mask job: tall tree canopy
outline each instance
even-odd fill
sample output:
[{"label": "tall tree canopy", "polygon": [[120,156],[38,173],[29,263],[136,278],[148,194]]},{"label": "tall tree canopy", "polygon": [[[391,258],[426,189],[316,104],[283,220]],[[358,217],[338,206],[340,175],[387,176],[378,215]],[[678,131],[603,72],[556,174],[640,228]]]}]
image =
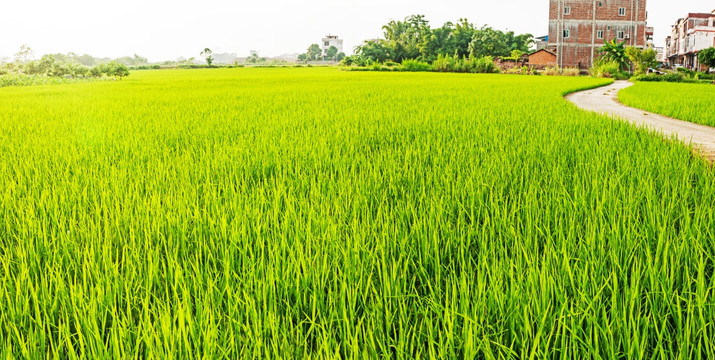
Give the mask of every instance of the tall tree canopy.
[{"label": "tall tree canopy", "polygon": [[311,61],[314,61],[319,60],[322,54],[322,50],[318,44],[311,44],[307,50],[307,59]]},{"label": "tall tree canopy", "polygon": [[513,50],[528,52],[533,44],[533,36],[529,34],[516,35],[512,32],[505,32],[485,26],[477,28],[466,19],[459,19],[456,23],[448,22],[439,27],[432,28],[423,15],[412,15],[401,21],[392,20],[382,27],[384,39],[375,41],[366,41],[355,49],[356,54],[377,61],[383,62],[389,60],[400,62],[409,59],[417,59],[423,61],[432,62],[440,55],[465,57],[466,56],[509,56]]},{"label": "tall tree canopy", "polygon": [[709,68],[715,68],[715,47],[711,47],[701,50],[698,54],[698,61],[702,64],[707,66],[708,67],[707,72],[709,72]]}]

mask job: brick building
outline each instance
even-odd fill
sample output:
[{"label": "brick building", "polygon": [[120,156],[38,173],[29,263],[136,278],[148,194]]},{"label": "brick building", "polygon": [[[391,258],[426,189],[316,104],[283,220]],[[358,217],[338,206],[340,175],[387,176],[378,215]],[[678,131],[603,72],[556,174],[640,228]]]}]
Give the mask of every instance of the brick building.
[{"label": "brick building", "polygon": [[626,45],[644,48],[652,41],[653,29],[646,27],[647,12],[646,7],[646,0],[603,0],[599,1],[585,0],[550,0],[548,49],[557,55],[557,64],[562,67],[566,66],[584,68],[591,67],[598,56],[598,51],[605,41],[615,39],[621,42],[625,41]]},{"label": "brick building", "polygon": [[[689,13],[687,17],[678,19],[671,29],[671,35],[666,38],[666,42],[665,55],[670,65],[682,65],[689,68],[694,69],[699,67],[697,55],[699,51],[706,48],[715,46],[715,10],[711,13]],[[705,70],[702,66],[699,70]]]},{"label": "brick building", "polygon": [[555,66],[557,59],[556,54],[546,49],[540,49],[528,55],[528,64],[533,67],[537,69],[541,70],[548,66]]}]

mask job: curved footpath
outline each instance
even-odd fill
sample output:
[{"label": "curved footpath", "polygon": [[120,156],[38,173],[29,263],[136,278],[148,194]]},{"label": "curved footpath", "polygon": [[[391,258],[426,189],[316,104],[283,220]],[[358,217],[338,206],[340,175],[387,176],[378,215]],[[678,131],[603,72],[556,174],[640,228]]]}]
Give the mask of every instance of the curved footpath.
[{"label": "curved footpath", "polygon": [[695,148],[700,150],[701,154],[711,162],[715,162],[715,128],[703,125],[688,122],[626,106],[618,101],[617,95],[620,90],[632,85],[629,81],[617,81],[610,85],[594,89],[569,94],[565,98],[582,109],[616,117],[626,120],[638,126],[657,131],[667,137],[675,135],[679,139],[687,144],[692,144]]}]

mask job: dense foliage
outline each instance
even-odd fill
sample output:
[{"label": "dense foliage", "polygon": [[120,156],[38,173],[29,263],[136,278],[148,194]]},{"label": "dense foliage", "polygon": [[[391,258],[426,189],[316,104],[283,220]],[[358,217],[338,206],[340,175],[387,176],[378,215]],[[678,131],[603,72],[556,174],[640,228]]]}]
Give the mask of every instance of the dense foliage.
[{"label": "dense foliage", "polygon": [[[81,55],[71,52],[65,54],[59,53],[47,55],[50,56],[56,61],[60,63],[73,63],[85,66],[86,67],[91,67],[105,63],[114,62],[122,64],[128,67],[143,66],[149,65],[148,60],[144,57],[135,54],[132,56],[126,56],[113,59],[105,57],[100,58],[87,54]],[[14,56],[13,61],[4,61],[7,62],[24,63],[33,60],[34,52],[28,45],[22,45],[18,52]]]},{"label": "dense foliage", "polygon": [[628,67],[629,58],[626,52],[625,41],[619,42],[615,39],[609,41],[604,39],[604,45],[599,50],[599,56],[597,60],[597,64],[615,64],[618,68],[619,71],[625,71]]},{"label": "dense foliage", "polygon": [[[715,127],[715,86],[708,84],[690,84],[658,82],[638,82],[632,86],[620,91],[618,95],[620,101],[630,106],[692,122]],[[689,94],[686,96],[673,96],[673,94]],[[674,74],[669,76],[679,76]]]},{"label": "dense foliage", "polygon": [[632,71],[635,76],[646,74],[648,71],[648,69],[657,67],[658,62],[657,59],[657,53],[655,49],[642,49],[631,46],[625,48],[625,53],[632,65]]},{"label": "dense foliage", "polygon": [[10,63],[0,64],[0,77],[29,79],[34,76],[37,80],[43,77],[58,77],[69,78],[110,77],[121,78],[129,75],[128,67],[123,64],[115,62],[102,63],[92,67],[85,66],[66,57],[57,57],[54,55],[44,55],[38,60],[28,60],[24,59],[20,61]]},{"label": "dense foliage", "polygon": [[623,69],[623,64],[616,61],[608,61],[604,59],[599,60],[590,70],[590,74],[595,77],[608,78],[613,78],[619,80],[624,80],[630,78],[630,74]]},{"label": "dense foliage", "polygon": [[698,52],[698,61],[702,64],[707,66],[708,67],[707,72],[709,72],[710,68],[715,68],[715,47],[708,47],[710,48],[703,49]]},{"label": "dense foliage", "polygon": [[460,58],[456,55],[450,56],[439,55],[437,59],[433,63],[433,70],[441,72],[454,72],[477,73],[495,73],[499,72],[499,68],[495,64],[490,56],[477,57],[465,58],[467,57]]},{"label": "dense foliage", "polygon": [[561,97],[566,92],[608,83],[603,79],[421,73],[356,73],[324,68],[241,69],[141,71],[130,81],[0,89],[0,358],[271,358],[395,358],[515,359],[714,358],[715,292],[713,261],[715,230],[715,171],[684,147],[616,120],[580,111]]},{"label": "dense foliage", "polygon": [[505,32],[486,26],[478,28],[466,19],[461,19],[456,23],[449,22],[438,28],[432,28],[423,15],[413,15],[400,22],[394,20],[383,26],[384,39],[367,40],[355,49],[356,55],[377,62],[415,60],[432,63],[440,56],[474,57],[479,58],[486,56],[510,56],[513,50],[528,52],[530,47],[533,43],[533,36],[529,34],[516,35],[513,31]]},{"label": "dense foliage", "polygon": [[82,78],[62,77],[38,75],[29,75],[18,73],[7,73],[9,74],[0,75],[0,87],[13,86],[49,85],[73,83],[91,81],[95,78]]}]

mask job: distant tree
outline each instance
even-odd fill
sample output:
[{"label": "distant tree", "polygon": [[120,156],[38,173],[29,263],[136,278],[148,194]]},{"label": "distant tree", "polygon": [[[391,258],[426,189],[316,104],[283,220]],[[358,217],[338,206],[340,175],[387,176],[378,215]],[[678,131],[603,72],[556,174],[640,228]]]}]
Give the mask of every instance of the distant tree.
[{"label": "distant tree", "polygon": [[370,60],[384,63],[386,61],[391,59],[395,59],[392,50],[387,41],[379,40],[381,41],[364,41],[362,45],[357,46],[355,49],[355,53],[366,59],[372,59]]},{"label": "distant tree", "polygon": [[301,53],[303,54],[299,54],[297,59],[301,62],[306,62],[308,59],[308,55],[305,53]]},{"label": "distant tree", "polygon": [[525,34],[515,35],[513,31],[503,33],[509,46],[510,50],[518,50],[524,53],[529,53],[535,43],[533,35],[529,34]]},{"label": "distant tree", "polygon": [[480,58],[484,56],[508,56],[512,50],[507,38],[504,33],[487,26],[483,26],[482,28],[476,31],[469,46],[470,56]]},{"label": "distant tree", "polygon": [[333,46],[330,46],[326,52],[326,56],[328,60],[335,60],[336,57],[338,53],[338,51],[337,47]]},{"label": "distant tree", "polygon": [[78,56],[77,61],[81,64],[85,66],[91,66],[95,65],[95,60],[93,56],[86,54],[82,54],[84,55]]},{"label": "distant tree", "polygon": [[322,53],[320,46],[317,44],[311,44],[307,51],[308,60],[311,61],[315,61],[319,59],[321,57]]},{"label": "distant tree", "polygon": [[211,66],[212,63],[214,59],[212,51],[208,48],[206,48],[199,54],[203,57],[204,57],[208,65]]},{"label": "distant tree", "polygon": [[657,52],[653,49],[642,49],[630,46],[625,48],[625,53],[628,58],[633,64],[633,70],[635,75],[645,74],[648,70],[648,68],[654,68],[657,64],[657,58],[656,60]]},{"label": "distant tree", "polygon": [[346,56],[347,55],[343,52],[339,52],[336,56],[336,60],[338,61],[342,61]]},{"label": "distant tree", "polygon": [[459,19],[459,21],[455,24],[450,37],[451,39],[451,47],[448,55],[456,55],[459,57],[465,57],[469,55],[469,47],[476,32],[477,32],[477,28],[466,19]]},{"label": "distant tree", "polygon": [[406,59],[417,59],[420,55],[423,40],[429,36],[430,32],[429,22],[426,20],[424,15],[412,15],[401,21],[397,21],[393,20],[382,27],[385,40],[383,46],[389,48],[390,59],[400,62]]},{"label": "distant tree", "polygon": [[28,61],[32,59],[33,57],[33,51],[28,45],[24,44],[20,47],[20,49],[15,55],[15,61],[18,62],[23,63]]},{"label": "distant tree", "polygon": [[121,78],[129,75],[129,71],[127,67],[123,64],[116,62],[111,62],[106,64],[106,72],[107,76],[112,76]]},{"label": "distant tree", "polygon": [[452,36],[453,30],[453,24],[450,22],[446,22],[442,27],[433,29],[429,31],[423,32],[423,37],[420,43],[420,58],[422,61],[433,62],[440,55],[450,55],[454,53],[454,44]]},{"label": "distant tree", "polygon": [[698,52],[698,61],[702,64],[707,66],[709,68],[705,71],[709,73],[709,69],[711,68],[715,68],[715,47],[709,47]]},{"label": "distant tree", "polygon": [[514,49],[513,51],[512,49],[510,56],[508,57],[504,57],[504,59],[506,59],[518,61],[525,53],[524,51],[518,49]]}]

